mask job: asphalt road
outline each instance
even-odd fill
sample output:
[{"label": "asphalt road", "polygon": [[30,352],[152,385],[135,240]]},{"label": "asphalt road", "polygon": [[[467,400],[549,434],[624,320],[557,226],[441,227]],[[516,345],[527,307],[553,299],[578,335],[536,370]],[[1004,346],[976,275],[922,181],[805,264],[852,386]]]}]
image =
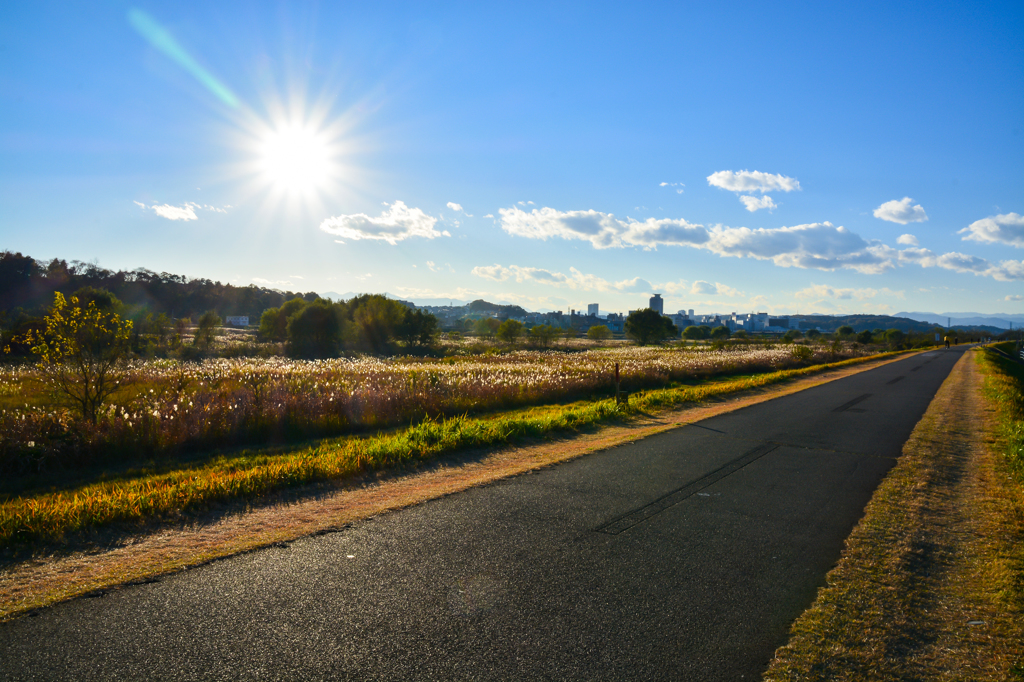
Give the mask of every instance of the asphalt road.
[{"label": "asphalt road", "polygon": [[68,602],[0,626],[0,679],[150,680],[319,679],[393,680],[514,679],[587,680],[756,680],[796,618],[811,602],[869,499],[963,349],[927,353],[627,445],[361,522],[347,529],[219,561],[147,584]]}]

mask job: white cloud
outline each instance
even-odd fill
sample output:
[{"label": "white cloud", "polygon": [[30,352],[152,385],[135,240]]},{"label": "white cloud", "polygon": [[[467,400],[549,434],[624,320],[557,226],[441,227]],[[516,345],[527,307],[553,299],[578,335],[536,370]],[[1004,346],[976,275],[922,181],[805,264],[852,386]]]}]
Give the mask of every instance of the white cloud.
[{"label": "white cloud", "polygon": [[750,304],[757,309],[764,310],[771,307],[770,301],[766,296],[762,295],[758,295],[751,297]]},{"label": "white cloud", "polygon": [[899,252],[878,242],[868,242],[841,226],[837,228],[828,222],[769,229],[732,228],[720,226],[710,228],[680,219],[619,220],[612,215],[591,210],[563,212],[551,208],[533,209],[530,213],[515,207],[500,210],[503,229],[513,235],[545,240],[552,237],[589,241],[596,249],[633,246],[652,248],[662,245],[685,246],[707,250],[722,256],[747,257],[772,261],[778,266],[830,270],[845,268],[873,274],[891,269]]},{"label": "white cloud", "polygon": [[767,208],[770,211],[778,207],[770,196],[764,195],[759,199],[753,196],[744,195],[739,197],[740,201],[744,204],[745,208],[750,212],[754,212],[758,210]]},{"label": "white cloud", "polygon": [[551,208],[534,209],[528,212],[516,207],[506,209],[499,209],[503,229],[510,234],[529,238],[545,240],[551,237],[560,237],[564,239],[579,239],[589,241],[596,248],[605,248],[622,246],[621,234],[625,225],[610,214],[604,214],[593,210],[561,212]]},{"label": "white cloud", "polygon": [[165,204],[163,205],[155,205],[150,208],[159,216],[173,221],[182,220],[186,221],[197,220],[197,215],[195,214],[193,206],[188,204],[178,207]]},{"label": "white cloud", "polygon": [[181,206],[175,206],[167,204],[146,206],[143,202],[134,201],[132,202],[144,210],[151,210],[159,216],[169,220],[179,221],[177,220],[190,221],[197,220],[198,217],[195,211],[199,209],[211,211],[219,213],[227,213],[228,206],[224,208],[190,202],[186,202]]},{"label": "white cloud", "polygon": [[[467,213],[460,204],[453,202],[448,202],[446,206],[454,211],[462,213],[468,217],[473,217],[473,215]],[[458,226],[458,221],[456,221],[456,225]]]},{"label": "white cloud", "polygon": [[663,182],[659,183],[659,187],[669,187],[676,188],[675,191],[678,195],[684,193],[684,190],[685,184],[680,182],[671,183],[667,182]]},{"label": "white cloud", "polygon": [[431,239],[443,236],[450,237],[450,233],[446,231],[438,231],[434,229],[438,219],[428,215],[418,208],[409,208],[401,201],[396,201],[378,217],[371,217],[365,214],[342,215],[326,219],[320,225],[320,229],[328,233],[355,240],[383,240],[392,245],[409,238],[416,237]]},{"label": "white cloud", "polygon": [[268,287],[287,287],[292,286],[292,282],[289,280],[270,280],[258,277],[254,277],[250,280],[256,284]]},{"label": "white cloud", "polygon": [[690,285],[686,280],[681,280],[674,282],[670,282],[659,284],[658,288],[671,296],[680,292],[688,293]]},{"label": "white cloud", "polygon": [[188,201],[181,207],[166,204],[149,206],[136,200],[134,203],[145,210],[151,210],[159,216],[171,220],[176,221],[180,220],[187,221],[192,221],[198,219],[194,209],[199,206]]},{"label": "white cloud", "polygon": [[969,272],[976,275],[989,276],[999,281],[1024,281],[1024,261],[1004,260],[997,264],[991,262],[983,258],[952,252],[938,257],[937,262],[939,267],[963,273]]},{"label": "white cloud", "polygon": [[739,193],[759,192],[763,194],[772,191],[779,191],[788,192],[801,189],[798,179],[776,174],[771,174],[758,171],[750,171],[744,170],[739,172],[729,171],[718,171],[707,177],[709,185]]},{"label": "white cloud", "polygon": [[1001,243],[1024,249],[1024,216],[1014,213],[1007,214],[993,216],[976,221],[967,227],[959,231],[958,234],[968,233],[962,240],[970,240],[985,243]]},{"label": "white cloud", "polygon": [[903,234],[897,239],[897,243],[901,245],[915,246],[919,246],[919,242],[916,236],[909,234]]},{"label": "white cloud", "polygon": [[492,214],[487,214],[482,217],[486,218],[494,218],[494,215]]},{"label": "white cloud", "polygon": [[921,205],[911,205],[913,201],[910,197],[904,197],[901,201],[894,200],[886,202],[874,210],[873,214],[876,218],[904,225],[913,222],[923,222],[928,220],[928,216]]},{"label": "white cloud", "polygon": [[1004,300],[1009,301],[1024,301],[1024,296],[1020,295],[1007,295],[1004,299]]},{"label": "white cloud", "polygon": [[712,283],[701,280],[693,282],[689,292],[695,295],[723,295],[731,297],[743,296],[744,293],[720,283]]},{"label": "white cloud", "polygon": [[820,300],[824,299],[847,300],[856,300],[861,301],[874,298],[880,294],[897,297],[904,298],[904,291],[894,291],[887,288],[878,289],[870,288],[834,288],[826,285],[814,284],[793,294],[796,298]]}]

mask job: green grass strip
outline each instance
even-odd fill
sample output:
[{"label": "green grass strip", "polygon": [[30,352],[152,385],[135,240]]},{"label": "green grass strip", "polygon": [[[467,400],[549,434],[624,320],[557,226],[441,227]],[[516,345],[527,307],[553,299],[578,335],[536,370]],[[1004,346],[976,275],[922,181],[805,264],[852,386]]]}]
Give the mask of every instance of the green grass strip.
[{"label": "green grass strip", "polygon": [[297,451],[269,454],[250,454],[218,459],[200,466],[118,480],[94,483],[71,490],[15,498],[0,505],[0,548],[59,540],[66,534],[117,522],[138,521],[174,513],[199,510],[217,502],[253,499],[288,488],[352,476],[367,471],[391,468],[462,449],[510,444],[527,439],[577,431],[615,420],[627,420],[640,414],[706,400],[713,397],[785,382],[799,377],[879,359],[877,355],[792,370],[786,370],[687,387],[648,390],[632,396],[628,405],[617,405],[611,399],[538,408],[525,408],[491,416],[431,419],[391,433],[327,440]]},{"label": "green grass strip", "polygon": [[[1024,485],[1024,366],[990,348],[982,348],[981,365],[985,375],[984,388],[985,394],[998,406],[999,416],[999,432],[1003,447],[1004,461],[1009,472],[1018,483]],[[1013,342],[995,343],[995,347],[1012,357],[1017,353]]]}]

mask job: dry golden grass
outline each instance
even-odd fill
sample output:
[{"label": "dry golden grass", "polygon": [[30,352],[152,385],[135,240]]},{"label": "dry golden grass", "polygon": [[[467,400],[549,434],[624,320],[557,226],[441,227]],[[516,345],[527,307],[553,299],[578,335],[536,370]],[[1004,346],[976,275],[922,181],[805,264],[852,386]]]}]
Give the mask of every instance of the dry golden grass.
[{"label": "dry golden grass", "polygon": [[0,569],[0,622],[28,611],[97,590],[107,589],[271,544],[337,528],[354,521],[567,460],[592,452],[815,386],[907,357],[902,355],[847,366],[722,399],[712,403],[667,410],[623,424],[603,427],[582,435],[525,446],[462,453],[457,456],[409,466],[405,468],[288,491],[262,500],[258,506],[243,502],[225,506],[175,526],[157,522],[127,532],[123,528],[99,531],[79,539],[75,551],[51,549],[31,558],[9,562]]},{"label": "dry golden grass", "polygon": [[814,604],[793,625],[790,643],[780,648],[765,675],[764,680],[1020,680],[1024,655],[1024,499],[1021,489],[1009,480],[994,449],[994,408],[981,397],[981,375],[973,353],[967,353],[955,366],[905,446],[901,458],[869,503],[864,517],[848,539],[841,559],[829,575]]}]

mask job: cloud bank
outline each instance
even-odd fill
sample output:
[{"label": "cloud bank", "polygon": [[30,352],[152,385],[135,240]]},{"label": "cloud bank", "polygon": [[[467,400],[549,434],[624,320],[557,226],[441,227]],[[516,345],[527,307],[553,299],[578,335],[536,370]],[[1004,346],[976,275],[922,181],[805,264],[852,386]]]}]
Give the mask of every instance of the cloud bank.
[{"label": "cloud bank", "polygon": [[999,281],[1024,281],[1024,261],[1006,260],[996,263],[980,257],[954,252],[938,255],[925,248],[908,248],[898,252],[899,262],[903,264],[917,264],[924,268],[937,267],[960,273],[969,273],[981,276],[987,276]]},{"label": "cloud bank", "polygon": [[967,227],[958,231],[958,234],[967,234],[961,239],[987,243],[1005,244],[1024,249],[1024,216],[1014,213],[1009,213],[989,217],[976,221]]},{"label": "cloud bank", "polygon": [[511,235],[544,240],[556,237],[568,240],[586,240],[598,249],[634,246],[653,248],[660,246],[686,246],[710,251],[721,256],[746,257],[771,261],[780,266],[831,270],[846,268],[868,273],[878,273],[893,268],[896,250],[876,242],[868,242],[841,226],[837,227],[828,222],[769,229],[733,228],[718,226],[712,228],[675,219],[619,220],[612,215],[591,210],[562,212],[551,208],[533,209],[530,213],[515,207],[500,210],[502,228]]},{"label": "cloud bank", "polygon": [[409,208],[401,201],[396,201],[377,217],[371,217],[365,214],[340,215],[326,219],[319,225],[322,231],[348,239],[359,240],[382,240],[394,245],[401,241],[414,237],[432,239],[443,236],[450,237],[450,232],[434,230],[437,219],[428,215],[418,208]]},{"label": "cloud bank", "polygon": [[928,220],[928,216],[921,205],[911,205],[913,201],[910,197],[904,197],[901,201],[894,200],[886,202],[874,210],[873,214],[876,218],[904,225],[913,222],[923,222]]}]

